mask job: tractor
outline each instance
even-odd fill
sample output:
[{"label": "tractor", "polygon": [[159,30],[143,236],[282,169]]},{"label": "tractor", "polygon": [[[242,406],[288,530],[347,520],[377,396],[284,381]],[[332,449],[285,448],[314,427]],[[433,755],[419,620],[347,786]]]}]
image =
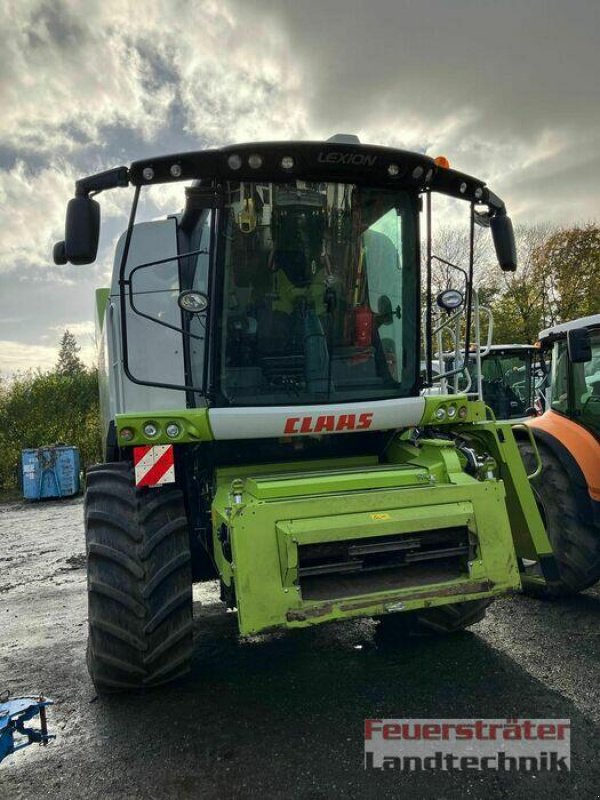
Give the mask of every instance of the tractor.
[{"label": "tractor", "polygon": [[[557,587],[563,579],[531,481],[540,470],[532,428],[523,430],[535,462],[528,475],[511,425],[488,418],[483,401],[463,393],[425,394],[433,379],[434,306],[464,317],[463,352],[469,352],[472,322],[473,242],[476,224],[490,228],[501,270],[516,269],[514,232],[504,203],[480,180],[451,168],[446,159],[361,143],[352,135],[338,135],[327,141],[251,143],[150,158],[80,179],[67,208],[64,240],[54,246],[54,262],[84,266],[97,258],[100,228],[99,193],[120,187],[134,189],[128,227],[117,243],[111,284],[96,293],[104,462],[87,471],[85,514],[89,612],[88,669],[98,691],[122,691],[159,685],[187,673],[193,653],[192,583],[218,579],[222,603],[235,612],[241,636],[280,631],[358,617],[377,618],[382,629],[445,633],[461,630],[481,619],[493,598],[529,583]],[[471,247],[463,291],[450,289],[433,298],[432,276],[433,197],[462,201],[467,210]],[[156,220],[156,201],[167,184],[183,184],[182,209]],[[578,559],[588,559],[585,540],[572,543]]]},{"label": "tractor", "polygon": [[[502,420],[523,421],[529,416],[542,413],[545,406],[545,395],[548,383],[548,370],[544,351],[539,342],[534,345],[518,344],[493,344],[494,326],[493,314],[489,308],[480,305],[478,289],[472,289],[472,344],[467,359],[461,345],[465,323],[462,313],[449,314],[438,303],[434,313],[435,359],[433,363],[433,376],[434,386],[423,391],[427,393],[467,393],[485,401],[486,405],[495,418]],[[443,259],[447,273],[451,275],[451,270],[458,274],[461,283],[466,284],[466,274],[459,266]],[[480,340],[484,329],[486,342],[482,345]]]},{"label": "tractor", "polygon": [[[472,384],[476,387],[478,395],[484,400],[497,419],[518,421],[542,412],[545,404],[545,391],[548,381],[547,367],[542,348],[537,345],[511,344],[492,344],[479,350],[479,359],[473,351],[465,365],[465,373],[460,376],[459,389],[469,392]],[[454,354],[450,353],[445,359],[446,368],[454,364]],[[461,352],[459,363],[462,363],[464,356]]]},{"label": "tractor", "polygon": [[543,403],[546,373],[545,364],[541,356],[540,348],[532,345],[514,344],[512,345],[492,345],[488,353],[481,361],[484,399],[498,419],[520,420],[536,413]]},{"label": "tractor", "polygon": [[[541,595],[564,595],[592,586],[600,576],[600,315],[594,315],[555,326],[542,331],[539,336],[542,349],[551,355],[552,372],[548,407],[544,414],[526,423],[533,432],[544,467],[542,474],[533,478],[532,485],[556,558],[562,580],[550,587],[542,579],[537,587]],[[536,459],[531,443],[523,442],[521,446],[526,464],[532,465]],[[534,590],[537,584],[529,582]]]}]

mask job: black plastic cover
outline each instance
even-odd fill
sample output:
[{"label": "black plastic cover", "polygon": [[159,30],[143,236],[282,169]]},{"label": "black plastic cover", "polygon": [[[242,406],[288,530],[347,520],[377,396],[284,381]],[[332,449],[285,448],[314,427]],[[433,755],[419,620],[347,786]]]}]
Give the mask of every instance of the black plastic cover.
[{"label": "black plastic cover", "polygon": [[495,250],[500,267],[504,271],[514,272],[517,268],[517,258],[515,238],[512,222],[509,216],[504,213],[498,213],[490,219],[490,224]]},{"label": "black plastic cover", "polygon": [[100,226],[100,206],[98,202],[88,196],[79,196],[71,199],[67,206],[65,229],[64,253],[68,262],[75,265],[82,265],[94,262],[97,254]]}]

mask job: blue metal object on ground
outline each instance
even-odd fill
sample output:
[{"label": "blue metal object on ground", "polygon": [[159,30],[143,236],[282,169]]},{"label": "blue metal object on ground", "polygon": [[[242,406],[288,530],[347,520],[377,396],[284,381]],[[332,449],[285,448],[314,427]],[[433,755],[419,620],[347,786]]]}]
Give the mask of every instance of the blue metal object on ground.
[{"label": "blue metal object on ground", "polygon": [[[0,704],[0,762],[7,756],[24,747],[35,742],[45,745],[49,739],[56,737],[48,735],[46,712],[46,707],[54,702],[50,699],[39,696],[15,698]],[[24,723],[38,715],[40,719],[40,728],[25,727]],[[26,737],[28,740],[15,744],[15,734]]]},{"label": "blue metal object on ground", "polygon": [[34,449],[23,449],[22,455],[23,494],[25,499],[32,500],[72,496],[80,492],[80,459],[78,447],[55,445]]}]

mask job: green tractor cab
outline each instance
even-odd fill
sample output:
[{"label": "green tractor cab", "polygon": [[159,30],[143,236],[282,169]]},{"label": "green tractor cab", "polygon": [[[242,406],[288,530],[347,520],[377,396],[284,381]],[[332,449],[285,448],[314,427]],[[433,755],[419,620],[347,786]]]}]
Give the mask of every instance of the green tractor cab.
[{"label": "green tractor cab", "polygon": [[[467,391],[476,386],[478,395],[498,420],[523,421],[542,412],[545,406],[545,393],[549,383],[549,371],[540,346],[518,344],[504,345],[498,344],[482,348],[479,359],[474,353],[469,357],[465,366],[468,377],[461,376],[458,390]],[[454,363],[454,356],[450,355],[446,360],[446,365]]]}]

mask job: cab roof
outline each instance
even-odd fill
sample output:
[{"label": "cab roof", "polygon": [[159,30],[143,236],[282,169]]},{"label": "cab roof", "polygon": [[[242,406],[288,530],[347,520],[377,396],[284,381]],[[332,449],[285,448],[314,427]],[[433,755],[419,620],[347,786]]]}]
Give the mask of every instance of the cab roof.
[{"label": "cab roof", "polygon": [[591,329],[600,328],[600,314],[595,314],[564,323],[542,330],[539,335],[540,341],[551,338],[559,337],[571,330],[582,328],[587,328]]},{"label": "cab roof", "polygon": [[128,171],[129,183],[139,186],[202,178],[219,180],[248,181],[284,181],[297,179],[346,183],[362,183],[392,188],[413,188],[419,191],[430,190],[490,207],[495,210],[504,209],[504,204],[481,180],[462,172],[438,165],[430,156],[400,149],[336,140],[326,141],[283,141],[244,143],[218,148],[172,154],[133,162]]}]

